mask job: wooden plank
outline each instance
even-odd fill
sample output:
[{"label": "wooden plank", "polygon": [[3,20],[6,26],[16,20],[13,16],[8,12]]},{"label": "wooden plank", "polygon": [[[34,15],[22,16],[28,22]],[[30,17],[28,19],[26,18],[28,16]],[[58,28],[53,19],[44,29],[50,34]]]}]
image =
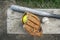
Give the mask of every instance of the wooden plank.
[{"label": "wooden plank", "polygon": [[[21,13],[15,12],[9,9],[7,11],[7,33],[12,34],[27,34],[23,28],[23,25],[21,23],[21,18],[23,14],[24,13]],[[60,19],[48,18],[50,20],[47,20],[48,23],[45,22],[41,24],[41,26],[43,30],[43,34],[60,34]],[[60,9],[35,9],[39,11],[41,10],[47,12],[56,14],[60,14]],[[39,17],[40,19],[40,16]],[[44,19],[44,18],[43,17],[43,19]]]}]

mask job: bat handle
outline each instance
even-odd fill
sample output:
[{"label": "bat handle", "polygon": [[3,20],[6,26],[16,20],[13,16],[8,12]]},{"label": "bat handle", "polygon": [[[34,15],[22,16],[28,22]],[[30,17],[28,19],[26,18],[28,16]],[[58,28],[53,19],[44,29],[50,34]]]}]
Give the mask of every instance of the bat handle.
[{"label": "bat handle", "polygon": [[[60,15],[55,14],[51,14],[50,17],[60,19]],[[48,17],[49,17],[49,16],[48,15]]]}]

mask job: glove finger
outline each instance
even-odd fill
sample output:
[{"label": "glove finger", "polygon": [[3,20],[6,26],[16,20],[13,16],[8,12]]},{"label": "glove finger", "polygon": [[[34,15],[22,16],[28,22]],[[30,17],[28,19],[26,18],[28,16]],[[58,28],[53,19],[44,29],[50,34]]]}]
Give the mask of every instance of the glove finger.
[{"label": "glove finger", "polygon": [[30,25],[31,28],[39,29],[40,27],[39,26],[34,24],[34,23],[29,20],[28,20],[26,24]]},{"label": "glove finger", "polygon": [[[34,17],[30,16],[28,16],[28,20],[29,20],[35,24],[36,25],[40,26],[40,21],[36,20]],[[33,20],[32,21],[32,19],[33,19]]]},{"label": "glove finger", "polygon": [[24,27],[24,29],[30,33],[33,32],[33,27],[32,29],[29,25],[25,24],[23,25]]},{"label": "glove finger", "polygon": [[35,19],[40,20],[37,16],[32,14],[33,13],[27,12],[27,15],[29,15],[35,18]]}]

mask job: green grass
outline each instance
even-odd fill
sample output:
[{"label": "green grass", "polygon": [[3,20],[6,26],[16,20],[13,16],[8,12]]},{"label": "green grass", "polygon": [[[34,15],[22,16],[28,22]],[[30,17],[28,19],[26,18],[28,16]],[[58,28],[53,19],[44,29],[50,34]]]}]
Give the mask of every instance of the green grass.
[{"label": "green grass", "polygon": [[16,0],[17,5],[26,6],[26,7],[37,8],[60,8],[60,0]]}]

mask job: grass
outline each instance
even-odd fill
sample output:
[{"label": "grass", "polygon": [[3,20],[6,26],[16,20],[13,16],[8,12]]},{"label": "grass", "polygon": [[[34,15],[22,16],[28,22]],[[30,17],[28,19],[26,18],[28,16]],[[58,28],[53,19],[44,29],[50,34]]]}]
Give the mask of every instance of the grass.
[{"label": "grass", "polygon": [[37,8],[60,8],[60,0],[16,0],[17,5],[26,6],[26,7]]}]

